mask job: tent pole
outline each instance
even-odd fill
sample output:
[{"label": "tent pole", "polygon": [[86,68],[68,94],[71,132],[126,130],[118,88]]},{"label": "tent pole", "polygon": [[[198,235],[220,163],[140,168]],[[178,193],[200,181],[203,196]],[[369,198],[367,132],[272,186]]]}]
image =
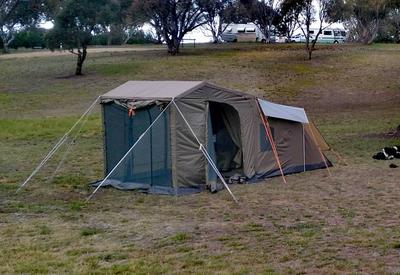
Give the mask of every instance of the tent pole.
[{"label": "tent pole", "polygon": [[35,175],[47,162],[57,151],[64,143],[68,138],[69,135],[82,120],[84,118],[88,115],[95,106],[97,102],[100,98],[100,96],[99,95],[96,99],[82,115],[75,123],[64,135],[55,145],[33,171],[30,175],[19,187],[16,192],[17,194]]},{"label": "tent pole", "polygon": [[306,159],[305,144],[305,134],[304,123],[302,123],[302,127],[303,141],[303,170],[305,173],[306,169]]},{"label": "tent pole", "polygon": [[174,101],[172,101],[167,104],[167,105],[163,110],[150,125],[139,137],[138,139],[130,148],[125,154],[113,168],[106,176],[91,194],[86,200],[85,202],[87,203],[94,195],[104,183],[118,167],[130,153],[139,142],[145,135],[153,126],[168,108],[171,104]]},{"label": "tent pole", "polygon": [[206,158],[209,163],[212,167],[215,172],[222,182],[224,186],[237,204],[239,203],[237,199],[232,192],[221,174],[210,156],[205,148],[196,135],[194,131],[184,116],[180,109],[175,102],[174,98],[172,101],[176,108],[178,112],[186,124],[199,145],[199,149],[203,154]]},{"label": "tent pole", "polygon": [[316,140],[315,136],[309,123],[308,126],[311,133],[312,139],[313,137],[313,142],[315,143],[317,147],[321,157],[328,171],[329,176],[333,177],[332,176],[332,175],[329,167],[326,161],[326,158],[325,158],[319,145]]},{"label": "tent pole", "polygon": [[271,145],[276,161],[277,164],[280,170],[281,175],[283,180],[285,184],[287,183],[282,167],[277,150],[273,139],[271,129],[270,131],[270,126],[268,121],[263,114],[260,106],[256,98],[256,105],[257,105],[261,120],[262,120],[266,133],[268,139]]}]

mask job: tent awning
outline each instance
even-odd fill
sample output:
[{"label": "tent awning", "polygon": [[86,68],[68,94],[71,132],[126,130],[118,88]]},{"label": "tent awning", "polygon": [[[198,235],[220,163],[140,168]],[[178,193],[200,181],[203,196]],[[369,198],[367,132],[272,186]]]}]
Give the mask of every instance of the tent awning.
[{"label": "tent awning", "polygon": [[258,99],[258,101],[265,116],[270,117],[278,118],[288,120],[294,121],[302,123],[309,123],[309,121],[306,114],[304,109],[302,108],[294,107],[285,105],[277,104],[266,101],[267,100]]}]

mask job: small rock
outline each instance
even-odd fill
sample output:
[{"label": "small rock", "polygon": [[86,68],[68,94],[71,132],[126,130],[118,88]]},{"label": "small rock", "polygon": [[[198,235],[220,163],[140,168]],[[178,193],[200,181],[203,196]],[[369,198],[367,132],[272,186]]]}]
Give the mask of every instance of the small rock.
[{"label": "small rock", "polygon": [[398,168],[399,166],[393,163],[392,163],[388,166],[391,168]]}]

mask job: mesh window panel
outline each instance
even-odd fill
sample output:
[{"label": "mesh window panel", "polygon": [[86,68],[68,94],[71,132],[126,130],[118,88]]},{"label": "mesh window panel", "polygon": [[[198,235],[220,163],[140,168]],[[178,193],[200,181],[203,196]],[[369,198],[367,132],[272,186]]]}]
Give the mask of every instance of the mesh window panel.
[{"label": "mesh window panel", "polygon": [[[118,181],[120,186],[124,182],[127,189],[142,188],[148,188],[152,186],[172,187],[171,165],[169,111],[170,110],[166,110],[153,125],[151,129],[138,141],[141,136],[151,124],[158,117],[162,110],[159,106],[154,105],[137,111],[134,116],[129,117],[127,110],[115,104],[105,106],[106,145],[107,170],[110,171],[133,145],[139,141],[110,177],[110,180],[114,180]],[[120,113],[117,115],[110,115],[108,112],[112,114],[117,112],[116,107]],[[109,121],[109,120],[119,119],[121,121]]]}]

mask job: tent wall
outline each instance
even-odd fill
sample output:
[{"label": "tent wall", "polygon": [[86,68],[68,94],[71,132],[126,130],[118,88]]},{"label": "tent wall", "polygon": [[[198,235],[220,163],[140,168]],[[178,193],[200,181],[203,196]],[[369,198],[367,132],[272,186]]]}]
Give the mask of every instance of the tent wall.
[{"label": "tent wall", "polygon": [[[155,187],[172,188],[172,169],[171,154],[170,131],[170,115],[167,110],[154,124],[150,130],[139,142],[132,151],[109,178],[118,182],[119,189],[150,188]],[[128,109],[113,102],[103,104],[103,111],[105,139],[105,154],[106,158],[105,169],[106,174],[110,171],[133,145],[161,112],[160,106],[153,105],[137,110],[134,115],[128,115]]]},{"label": "tent wall", "polygon": [[[304,140],[303,137],[303,125],[300,123],[286,120],[269,118],[270,126],[284,173],[287,174],[323,168],[325,168],[325,163],[320,154],[318,148],[306,126],[304,128]],[[263,167],[262,172],[257,174],[258,178],[270,177],[280,175],[279,169],[275,161],[271,162],[274,157],[271,150],[269,154],[264,159],[260,159],[260,166]],[[325,158],[328,164],[330,165],[330,161]]]},{"label": "tent wall", "polygon": [[[259,141],[258,143],[259,131],[258,124],[261,122],[257,112],[255,97],[222,89],[215,87],[206,85],[176,100],[176,102],[195,132],[201,143],[206,144],[207,124],[207,105],[209,101],[224,103],[230,105],[239,113],[241,129],[240,129],[243,154],[243,171],[246,176],[250,178],[254,176],[259,168],[256,165],[256,160],[259,155]],[[206,161],[198,148],[197,142],[185,124],[182,118],[178,115],[175,119],[176,123],[173,127],[176,132],[176,140],[172,142],[176,145],[175,155],[177,171],[177,181],[179,186],[199,186],[199,184],[205,183],[206,167]],[[201,189],[206,186],[200,186]]]}]

